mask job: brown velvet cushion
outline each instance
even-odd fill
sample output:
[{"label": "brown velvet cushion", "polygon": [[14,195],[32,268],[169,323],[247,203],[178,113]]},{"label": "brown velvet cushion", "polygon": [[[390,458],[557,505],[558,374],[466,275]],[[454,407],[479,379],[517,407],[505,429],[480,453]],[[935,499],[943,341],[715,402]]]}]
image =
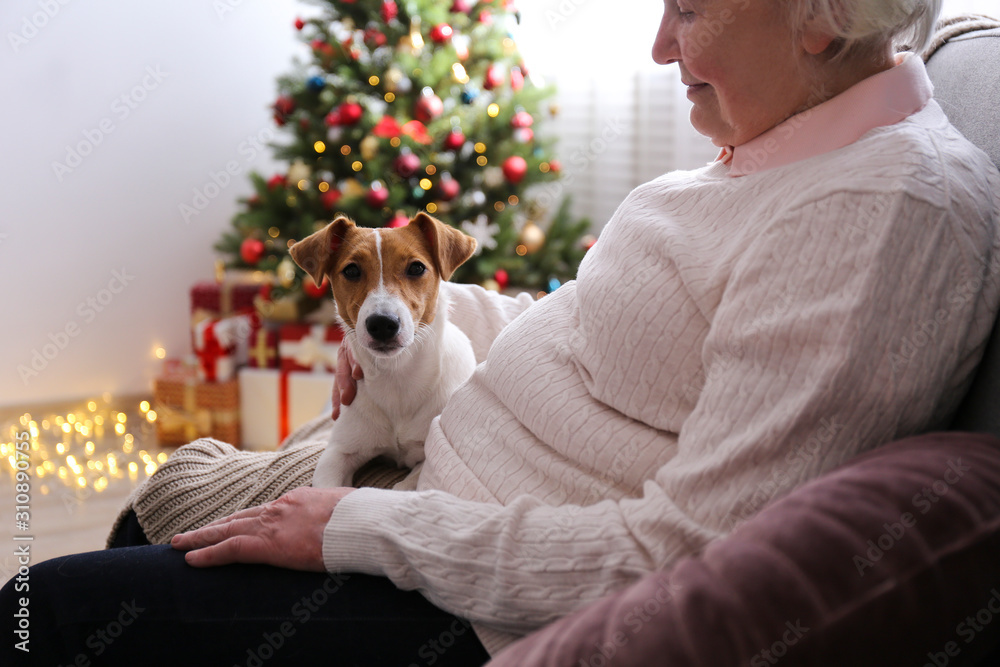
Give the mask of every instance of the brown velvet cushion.
[{"label": "brown velvet cushion", "polygon": [[738,528],[735,533],[710,545],[700,557],[685,559],[667,572],[656,573],[512,645],[489,664],[493,667],[652,665],[863,665],[967,665],[993,648],[1000,635],[1000,440],[986,435],[939,433],[908,439],[880,448],[793,492]]}]

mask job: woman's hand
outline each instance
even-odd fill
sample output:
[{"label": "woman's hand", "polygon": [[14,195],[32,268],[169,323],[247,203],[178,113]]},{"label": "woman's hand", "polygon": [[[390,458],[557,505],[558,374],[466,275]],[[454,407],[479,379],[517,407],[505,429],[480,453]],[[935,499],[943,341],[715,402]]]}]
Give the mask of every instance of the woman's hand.
[{"label": "woman's hand", "polygon": [[170,542],[174,549],[189,551],[184,557],[188,564],[198,568],[236,563],[266,564],[298,570],[321,572],[325,570],[322,552],[323,532],[338,502],[354,489],[350,488],[319,489],[310,487],[300,487],[269,503],[240,511],[192,531],[175,535]]},{"label": "woman's hand", "polygon": [[333,401],[332,420],[339,418],[341,405],[346,406],[352,403],[356,395],[357,381],[364,377],[363,371],[354,359],[346,340],[339,346],[338,358],[332,397]]}]

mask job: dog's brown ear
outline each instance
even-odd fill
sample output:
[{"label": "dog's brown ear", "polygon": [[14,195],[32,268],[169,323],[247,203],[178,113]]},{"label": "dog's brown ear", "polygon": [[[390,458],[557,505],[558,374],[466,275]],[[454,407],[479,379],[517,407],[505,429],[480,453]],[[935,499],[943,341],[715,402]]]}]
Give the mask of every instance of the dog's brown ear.
[{"label": "dog's brown ear", "polygon": [[341,246],[349,230],[355,227],[355,223],[344,216],[338,216],[335,220],[324,228],[291,246],[289,250],[291,257],[306,273],[310,275],[317,285],[321,284],[325,275],[330,272],[337,252]]},{"label": "dog's brown ear", "polygon": [[438,270],[443,280],[448,280],[457,268],[472,256],[476,248],[476,240],[457,229],[446,224],[436,219],[424,212],[419,212],[411,221],[409,226],[418,228],[426,239],[438,264]]}]

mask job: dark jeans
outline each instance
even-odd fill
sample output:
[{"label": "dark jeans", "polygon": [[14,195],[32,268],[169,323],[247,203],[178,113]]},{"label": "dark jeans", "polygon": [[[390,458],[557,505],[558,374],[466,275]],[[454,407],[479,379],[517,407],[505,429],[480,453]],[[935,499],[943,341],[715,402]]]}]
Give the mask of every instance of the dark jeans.
[{"label": "dark jeans", "polygon": [[[7,626],[0,649],[0,665],[190,665],[256,667],[284,665],[323,665],[376,667],[479,666],[490,658],[467,622],[436,608],[417,592],[399,591],[388,579],[357,574],[334,575],[306,573],[259,565],[236,565],[196,570],[186,564],[181,553],[165,545],[124,547],[51,559],[30,568],[27,591],[15,591],[16,576],[0,592],[0,613]],[[21,597],[28,599],[29,654],[16,648]],[[145,541],[134,517],[121,534],[130,542]]]}]

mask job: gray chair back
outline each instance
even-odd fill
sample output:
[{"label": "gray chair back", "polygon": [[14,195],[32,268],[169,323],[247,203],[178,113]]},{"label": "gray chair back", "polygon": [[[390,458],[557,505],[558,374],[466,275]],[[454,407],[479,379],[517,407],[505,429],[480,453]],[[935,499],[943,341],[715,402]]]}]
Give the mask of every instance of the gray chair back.
[{"label": "gray chair back", "polygon": [[[991,157],[1000,168],[1000,28],[972,32],[952,38],[931,57],[927,65],[928,73],[935,86],[935,97],[955,127]],[[950,429],[991,433],[1000,437],[1000,323],[994,327],[992,336],[971,388],[961,404]]]}]

